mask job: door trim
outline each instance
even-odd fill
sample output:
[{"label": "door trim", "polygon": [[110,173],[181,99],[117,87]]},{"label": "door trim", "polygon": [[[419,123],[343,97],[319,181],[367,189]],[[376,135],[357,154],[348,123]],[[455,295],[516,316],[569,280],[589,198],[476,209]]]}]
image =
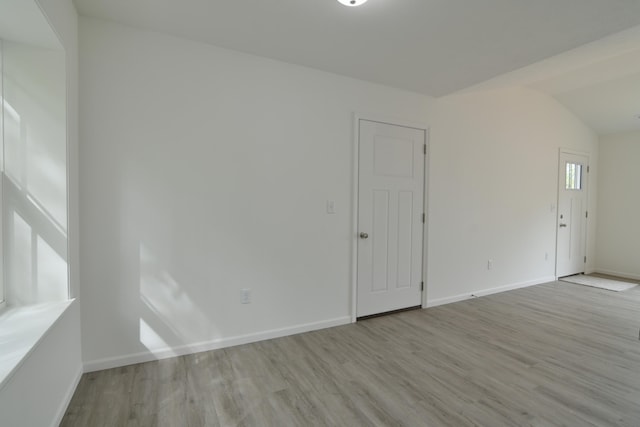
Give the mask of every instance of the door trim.
[{"label": "door trim", "polygon": [[428,210],[428,196],[430,145],[430,135],[429,126],[423,123],[409,121],[399,118],[367,113],[354,112],[352,116],[353,120],[352,145],[352,193],[351,198],[352,206],[351,251],[351,322],[355,323],[357,319],[357,290],[358,234],[358,218],[359,214],[358,207],[359,185],[359,155],[360,121],[363,120],[416,129],[424,131],[427,150],[424,160],[425,164],[423,188],[424,193],[423,204],[423,210],[426,215],[423,232],[422,277],[424,288],[421,298],[421,307],[426,309],[428,288],[427,279],[427,265],[428,233],[430,218]]},{"label": "door trim", "polygon": [[[558,273],[558,249],[559,227],[560,190],[560,184],[562,177],[560,173],[560,163],[562,154],[577,155],[587,157],[587,167],[590,169],[586,176],[587,185],[586,200],[587,211],[590,211],[589,206],[591,191],[590,173],[591,154],[588,152],[579,151],[560,147],[558,151],[558,160],[557,164],[558,178],[556,185],[557,196],[556,203],[556,225],[555,257],[554,274],[556,282],[559,278]],[[585,256],[587,256],[588,246],[589,224],[589,218],[586,218],[585,234],[584,238],[584,250]],[[585,273],[587,273],[586,264],[585,262]]]}]

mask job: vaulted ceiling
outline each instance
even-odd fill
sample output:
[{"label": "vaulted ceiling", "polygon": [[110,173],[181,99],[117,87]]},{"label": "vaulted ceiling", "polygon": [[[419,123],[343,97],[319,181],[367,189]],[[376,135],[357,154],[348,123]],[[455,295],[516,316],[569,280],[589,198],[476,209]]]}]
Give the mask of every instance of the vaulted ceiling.
[{"label": "vaulted ceiling", "polygon": [[445,95],[630,27],[640,24],[640,2],[632,0],[370,0],[362,6],[353,8],[343,6],[335,0],[246,0],[238,1],[194,0],[75,0],[80,13],[210,43],[215,45],[435,96]]},{"label": "vaulted ceiling", "polygon": [[54,49],[63,49],[53,30],[51,29],[36,2],[32,1],[18,0],[0,0],[0,40],[6,40],[14,42],[27,44],[40,47]]},{"label": "vaulted ceiling", "polygon": [[[550,67],[523,82],[553,95],[600,133],[640,129],[640,108],[633,105],[640,94],[640,72],[635,78],[629,60],[640,67],[640,55],[629,53],[630,47],[613,46],[617,51],[584,49],[584,45],[599,44],[601,39],[616,38],[616,33],[640,25],[640,0],[369,0],[364,6],[353,8],[342,6],[335,0],[247,0],[237,1],[199,0],[74,0],[81,14],[105,19],[136,27],[170,34],[223,47],[438,97],[453,93],[492,79],[530,69],[532,64],[549,62],[552,66],[560,64],[561,72]],[[556,58],[572,57],[572,50],[593,55],[568,67]],[[640,47],[640,37],[635,37],[636,48]],[[619,56],[609,65],[602,63]]]},{"label": "vaulted ceiling", "polygon": [[531,86],[553,96],[597,132],[601,134],[635,131],[640,130],[640,38],[635,49],[628,51],[618,52],[614,55],[536,83]]},{"label": "vaulted ceiling", "polygon": [[598,133],[602,135],[621,132],[640,131],[640,25],[598,40],[509,73],[504,74],[467,89],[464,91],[484,90],[512,86],[527,86],[546,93],[554,97]]}]

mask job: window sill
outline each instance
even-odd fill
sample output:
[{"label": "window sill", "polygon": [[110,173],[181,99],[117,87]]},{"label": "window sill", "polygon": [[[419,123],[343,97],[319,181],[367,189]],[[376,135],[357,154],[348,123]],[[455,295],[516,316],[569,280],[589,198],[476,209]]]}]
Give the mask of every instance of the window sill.
[{"label": "window sill", "polygon": [[1,390],[51,328],[73,302],[73,299],[68,301],[44,303],[33,305],[17,307],[8,307],[0,313],[0,388]]}]

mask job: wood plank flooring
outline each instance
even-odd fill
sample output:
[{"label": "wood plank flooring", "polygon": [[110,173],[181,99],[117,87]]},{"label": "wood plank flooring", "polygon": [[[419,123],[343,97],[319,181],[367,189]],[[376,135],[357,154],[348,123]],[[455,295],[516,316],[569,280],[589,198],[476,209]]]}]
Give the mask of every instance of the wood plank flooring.
[{"label": "wood plank flooring", "polygon": [[618,293],[566,283],[556,282],[444,306],[367,320],[356,324],[225,349],[87,374],[83,375],[61,426],[435,426],[640,426],[640,288]]}]

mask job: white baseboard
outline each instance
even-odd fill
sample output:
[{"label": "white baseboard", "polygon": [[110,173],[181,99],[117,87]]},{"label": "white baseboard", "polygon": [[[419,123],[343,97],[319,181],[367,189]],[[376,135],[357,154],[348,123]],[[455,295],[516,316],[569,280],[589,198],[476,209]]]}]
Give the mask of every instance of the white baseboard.
[{"label": "white baseboard", "polygon": [[351,316],[345,316],[324,321],[310,323],[249,334],[184,345],[149,351],[89,361],[84,363],[84,372],[89,372],[107,369],[145,362],[224,348],[292,335],[343,325],[351,323]]},{"label": "white baseboard", "polygon": [[55,427],[59,426],[64,416],[79,383],[83,374],[83,367],[79,366],[74,378],[72,382],[66,392],[55,417],[52,421],[51,427]]},{"label": "white baseboard", "polygon": [[595,271],[597,273],[620,277],[620,278],[624,278],[636,280],[640,280],[640,275],[632,273],[615,271],[606,269],[596,268]]},{"label": "white baseboard", "polygon": [[549,282],[556,281],[556,276],[546,276],[534,280],[506,285],[472,292],[448,297],[431,300],[427,300],[427,307],[434,307],[480,297],[503,292],[527,287]]}]

